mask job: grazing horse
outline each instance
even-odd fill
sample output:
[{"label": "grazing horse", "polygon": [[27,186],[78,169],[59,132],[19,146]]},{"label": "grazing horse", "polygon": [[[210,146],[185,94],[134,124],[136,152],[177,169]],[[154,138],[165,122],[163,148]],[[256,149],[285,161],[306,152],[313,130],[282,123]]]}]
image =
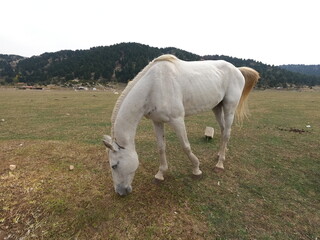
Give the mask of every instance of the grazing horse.
[{"label": "grazing horse", "polygon": [[199,160],[192,151],[188,139],[184,119],[187,116],[210,110],[214,112],[221,129],[221,141],[216,168],[224,169],[223,163],[234,117],[236,113],[241,121],[246,115],[246,104],[248,95],[258,80],[260,74],[253,69],[246,67],[237,68],[226,61],[183,61],[172,55],[162,55],[151,62],[129,83],[117,101],[112,114],[112,125],[111,136],[105,135],[103,142],[109,150],[109,159],[115,190],[119,195],[126,195],[132,191],[131,185],[139,163],[135,145],[135,138],[137,127],[143,116],[153,121],[154,129],[156,134],[157,144],[160,155],[160,166],[155,178],[159,180],[164,180],[164,173],[168,168],[165,151],[164,123],[171,125],[178,137],[184,151],[192,163],[193,167],[192,173],[197,176],[202,174],[199,165]]}]

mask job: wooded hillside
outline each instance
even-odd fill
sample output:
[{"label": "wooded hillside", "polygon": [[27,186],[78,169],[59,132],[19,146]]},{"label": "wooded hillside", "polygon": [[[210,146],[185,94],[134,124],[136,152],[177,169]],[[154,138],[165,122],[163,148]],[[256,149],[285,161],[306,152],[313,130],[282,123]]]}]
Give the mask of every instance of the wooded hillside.
[{"label": "wooded hillside", "polygon": [[278,66],[280,67],[287,70],[291,71],[308,75],[317,76],[319,76],[320,78],[320,65],[311,65],[297,64],[299,65],[294,64],[290,64],[288,65],[282,65]]},{"label": "wooded hillside", "polygon": [[95,47],[88,50],[77,50],[75,51],[67,50],[51,53],[45,53],[39,56],[35,56],[28,58],[12,55],[0,55],[0,84],[14,84],[18,82],[23,82],[30,85],[41,85],[54,84],[70,86],[76,83],[86,85],[104,84],[110,82],[121,82],[125,83],[133,79],[136,74],[153,59],[163,54],[173,54],[183,60],[192,61],[212,59],[216,60],[220,59],[228,61],[232,63],[236,66],[248,66],[253,68],[260,72],[261,78],[258,85],[260,87],[275,87],[300,86],[305,85],[309,86],[320,85],[320,76],[309,76],[302,74],[289,71],[276,66],[270,66],[254,60],[237,58],[219,55],[201,56],[176,48],[157,48],[137,43],[121,43],[115,45],[100,47]]}]

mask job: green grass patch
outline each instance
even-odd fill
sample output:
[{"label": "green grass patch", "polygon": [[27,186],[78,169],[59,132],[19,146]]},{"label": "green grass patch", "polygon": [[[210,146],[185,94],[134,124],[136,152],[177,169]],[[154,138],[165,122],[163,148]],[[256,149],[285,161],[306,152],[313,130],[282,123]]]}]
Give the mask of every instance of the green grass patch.
[{"label": "green grass patch", "polygon": [[[320,124],[320,94],[316,92],[254,91],[249,98],[250,118],[241,127],[233,126],[224,172],[219,174],[213,171],[219,144],[220,132],[212,111],[187,118],[186,123],[189,139],[194,152],[200,159],[203,176],[195,179],[191,173],[191,164],[181,149],[176,136],[170,127],[166,126],[167,154],[169,169],[162,184],[154,184],[153,177],[159,166],[157,149],[152,123],[144,118],[137,129],[136,145],[141,162],[133,183],[133,193],[123,199],[115,194],[104,147],[101,143],[102,135],[110,133],[110,119],[113,107],[118,96],[111,92],[31,91],[6,90],[0,89],[0,122],[0,236],[29,239],[266,239],[319,239],[320,205]],[[216,129],[214,139],[208,141],[203,138],[205,126],[212,126]],[[9,171],[9,164],[18,165],[15,171]],[[74,170],[69,170],[70,165],[75,166]],[[304,131],[289,131],[295,129]]]}]

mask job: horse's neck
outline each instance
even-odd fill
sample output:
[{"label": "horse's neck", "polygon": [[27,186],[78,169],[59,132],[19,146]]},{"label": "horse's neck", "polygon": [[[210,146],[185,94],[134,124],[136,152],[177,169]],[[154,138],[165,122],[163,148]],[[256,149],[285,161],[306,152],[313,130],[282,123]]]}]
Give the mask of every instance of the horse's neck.
[{"label": "horse's neck", "polygon": [[146,99],[148,95],[147,93],[147,89],[133,88],[128,94],[122,102],[116,118],[114,124],[114,138],[118,144],[124,147],[134,147],[134,141],[138,124],[145,113],[145,109],[144,107],[146,103]]}]

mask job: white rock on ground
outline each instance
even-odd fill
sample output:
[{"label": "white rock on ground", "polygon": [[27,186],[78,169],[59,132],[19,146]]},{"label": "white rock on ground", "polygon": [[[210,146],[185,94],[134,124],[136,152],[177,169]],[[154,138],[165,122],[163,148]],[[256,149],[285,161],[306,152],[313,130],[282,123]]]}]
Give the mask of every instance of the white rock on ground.
[{"label": "white rock on ground", "polygon": [[9,168],[12,172],[13,171],[15,170],[17,166],[15,165],[10,165]]}]

